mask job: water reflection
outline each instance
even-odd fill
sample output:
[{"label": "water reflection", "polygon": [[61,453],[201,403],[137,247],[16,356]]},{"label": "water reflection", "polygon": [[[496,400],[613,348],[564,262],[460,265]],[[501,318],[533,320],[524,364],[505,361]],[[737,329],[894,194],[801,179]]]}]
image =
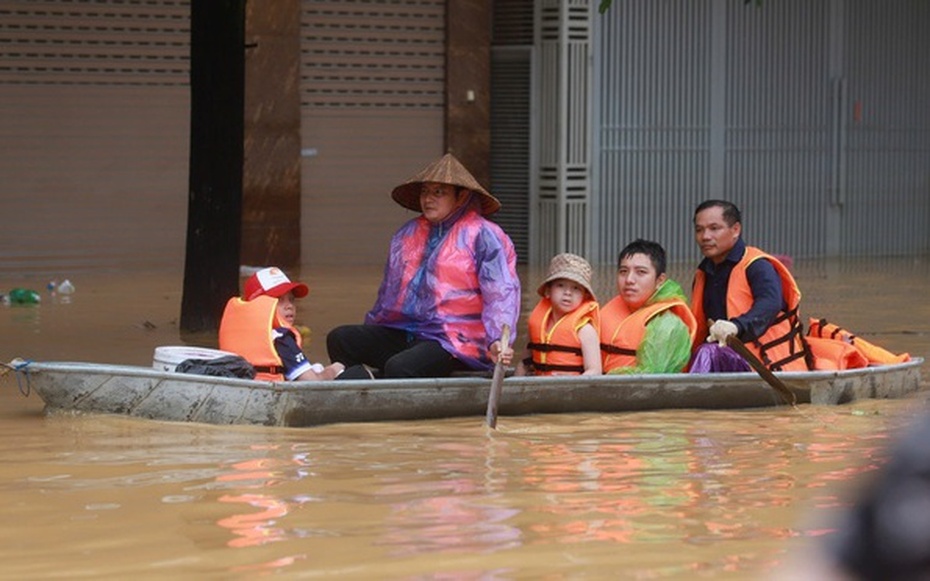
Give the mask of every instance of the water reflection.
[{"label": "water reflection", "polygon": [[[234,463],[214,481],[226,491],[218,502],[249,508],[218,519],[216,524],[237,536],[226,544],[235,549],[309,537],[353,537],[360,534],[393,558],[459,553],[493,553],[526,547],[596,543],[713,546],[731,541],[756,542],[825,534],[823,528],[804,528],[789,519],[760,520],[760,515],[777,515],[807,497],[815,509],[831,509],[840,503],[831,481],[846,480],[872,468],[879,459],[887,435],[847,437],[827,424],[785,413],[769,423],[753,412],[730,414],[729,430],[720,430],[723,413],[709,412],[668,419],[668,413],[625,422],[597,438],[572,438],[573,431],[507,432],[501,437],[467,440],[447,436],[391,437],[379,447],[368,441],[365,451],[329,443],[251,448],[268,455]],[[326,506],[362,506],[376,518],[368,520],[350,511],[360,522],[336,523],[329,518],[315,521],[312,502],[318,510]],[[808,475],[794,473],[801,461],[826,467]],[[312,555],[291,553],[287,559],[314,559]],[[784,436],[808,429],[804,439]],[[294,485],[301,480],[304,494],[293,494]],[[434,459],[431,463],[417,463],[411,456]],[[598,425],[616,423],[610,418],[597,418]]]},{"label": "water reflection", "polygon": [[[19,396],[13,373],[0,377],[0,507],[10,524],[0,528],[0,558],[10,578],[74,577],[123,578],[134,575],[248,577],[273,573],[301,576],[396,579],[617,578],[766,577],[800,546],[832,534],[832,512],[848,505],[855,485],[885,463],[884,446],[913,415],[927,408],[926,392],[905,401],[876,401],[832,408],[802,407],[739,411],[679,410],[622,414],[575,414],[500,418],[497,431],[486,430],[481,417],[439,421],[333,425],[307,430],[163,423],[123,418],[43,415],[37,398]],[[0,361],[16,357],[150,364],[155,346],[178,344],[179,275],[96,273],[91,280],[73,279],[76,289],[70,304],[48,301],[36,307],[0,308]],[[930,353],[930,304],[912,298],[930,283],[930,261],[885,260],[829,265],[794,263],[805,298],[805,314],[827,316],[891,349],[923,356]],[[315,334],[309,350],[319,349],[328,327],[358,320],[371,303],[381,272],[349,269],[311,272],[312,302],[302,312]],[[611,295],[612,268],[604,273],[604,296]]]},{"label": "water reflection", "polygon": [[[501,418],[498,432],[489,432],[477,417],[443,421],[328,426],[307,431],[176,425],[117,418],[98,419],[64,415],[43,420],[43,434],[32,443],[5,452],[10,463],[0,472],[5,503],[60,544],[96,555],[95,543],[121,546],[137,561],[165,559],[158,547],[178,533],[193,543],[181,552],[230,573],[299,571],[387,578],[431,578],[440,571],[459,579],[540,573],[563,574],[590,567],[623,568],[635,576],[702,574],[767,570],[778,565],[787,540],[828,534],[822,519],[801,519],[800,511],[825,514],[845,502],[837,483],[848,482],[880,464],[885,441],[908,416],[882,402],[849,410],[701,411]],[[112,538],[112,525],[128,527],[132,535]],[[23,558],[10,549],[2,556],[15,564]],[[69,529],[49,529],[61,517],[69,522]],[[395,568],[397,575],[380,575],[384,567]]]},{"label": "water reflection", "polygon": [[[282,469],[291,468],[291,462],[299,467],[306,464],[303,455],[295,455],[287,464],[272,458],[259,458],[233,463],[231,467],[233,471],[219,475],[216,479],[218,484],[231,486],[236,489],[261,489],[261,492],[243,492],[221,495],[217,500],[222,503],[243,504],[250,508],[261,509],[257,512],[251,511],[236,514],[220,519],[216,524],[229,530],[237,537],[230,540],[227,545],[234,548],[249,547],[284,540],[288,535],[286,530],[275,525],[296,506],[309,500],[302,498],[286,500],[277,497],[265,490],[273,488],[285,480],[301,480],[306,472],[301,470],[289,470],[290,474],[285,474]],[[252,449],[261,450],[261,446]]]},{"label": "water reflection", "polygon": [[522,533],[519,528],[509,525],[506,521],[517,514],[519,510],[497,507],[488,501],[455,490],[455,486],[440,491],[430,484],[419,491],[423,498],[393,504],[385,523],[387,529],[382,539],[376,544],[390,548],[391,556],[410,556],[420,554],[498,550],[512,549],[521,545]]}]

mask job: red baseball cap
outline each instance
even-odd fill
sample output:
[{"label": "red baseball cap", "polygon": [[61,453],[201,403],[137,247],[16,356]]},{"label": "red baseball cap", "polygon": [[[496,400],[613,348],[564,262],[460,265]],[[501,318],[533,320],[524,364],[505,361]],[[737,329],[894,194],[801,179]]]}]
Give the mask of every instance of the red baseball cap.
[{"label": "red baseball cap", "polygon": [[248,301],[264,294],[278,299],[291,291],[297,299],[305,297],[309,291],[307,284],[292,282],[278,267],[267,267],[253,274],[245,283],[243,297]]}]

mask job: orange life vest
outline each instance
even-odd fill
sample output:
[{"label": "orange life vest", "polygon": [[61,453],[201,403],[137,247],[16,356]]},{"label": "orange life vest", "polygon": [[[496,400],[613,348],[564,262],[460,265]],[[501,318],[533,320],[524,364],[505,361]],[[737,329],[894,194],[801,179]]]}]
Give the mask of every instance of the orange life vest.
[{"label": "orange life vest", "polygon": [[853,346],[842,341],[825,338],[808,336],[805,340],[813,359],[813,370],[838,370],[862,368],[869,366],[869,360]]},{"label": "orange life vest", "polygon": [[585,325],[591,323],[597,331],[599,325],[598,302],[591,300],[584,301],[578,308],[553,323],[550,333],[546,331],[552,318],[552,307],[550,299],[542,298],[529,316],[528,322],[529,338],[527,346],[531,353],[534,371],[538,375],[555,375],[580,374],[584,372],[584,360],[578,331]]},{"label": "orange life vest", "polygon": [[[284,381],[283,364],[275,349],[272,331],[274,327],[292,327],[281,321],[277,321],[276,312],[278,299],[263,295],[249,301],[234,296],[227,302],[219,329],[219,349],[239,354],[250,362],[256,369],[256,380]],[[302,346],[301,333],[294,332],[298,346]]]},{"label": "orange life vest", "polygon": [[696,319],[686,303],[679,298],[646,305],[631,313],[628,306],[621,296],[616,296],[606,304],[601,313],[601,324],[600,341],[603,369],[604,373],[620,368],[635,366],[637,350],[646,332],[646,325],[656,316],[670,310],[686,324],[693,344],[698,327]]},{"label": "orange life vest", "polygon": [[[881,365],[905,362],[910,360],[910,355],[906,353],[898,355],[871,343],[843,328],[822,319],[809,318],[808,341],[812,338],[820,338],[834,342],[852,346],[865,360],[869,364]],[[828,357],[830,353],[823,353],[822,357]]]},{"label": "orange life vest", "polygon": [[[747,343],[747,347],[772,371],[804,371],[809,369],[808,362],[810,355],[803,339],[803,328],[799,316],[800,291],[793,277],[785,266],[778,260],[755,247],[747,246],[744,256],[733,268],[727,285],[727,317],[731,320],[749,311],[753,304],[753,296],[745,271],[755,260],[766,259],[773,265],[781,280],[783,297],[788,309],[778,313],[770,326],[763,336]],[[705,273],[699,268],[695,276],[691,302],[691,307],[699,326],[695,347],[708,336],[707,321],[703,306],[703,298],[705,283]]]}]

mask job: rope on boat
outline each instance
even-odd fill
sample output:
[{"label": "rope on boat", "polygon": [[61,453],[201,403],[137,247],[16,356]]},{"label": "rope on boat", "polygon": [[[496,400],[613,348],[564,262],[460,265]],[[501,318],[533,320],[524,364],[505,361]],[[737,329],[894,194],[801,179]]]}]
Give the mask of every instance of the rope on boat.
[{"label": "rope on boat", "polygon": [[33,360],[24,360],[20,358],[15,358],[9,363],[0,362],[3,369],[0,369],[0,375],[4,375],[11,370],[15,372],[18,388],[20,392],[24,397],[28,397],[31,393],[30,374],[28,367],[33,363]]}]

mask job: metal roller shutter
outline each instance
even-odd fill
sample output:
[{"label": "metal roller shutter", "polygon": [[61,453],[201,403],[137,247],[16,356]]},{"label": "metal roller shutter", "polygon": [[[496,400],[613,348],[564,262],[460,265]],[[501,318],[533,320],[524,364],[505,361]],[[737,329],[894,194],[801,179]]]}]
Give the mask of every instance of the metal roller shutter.
[{"label": "metal roller shutter", "polygon": [[[0,1],[0,137],[5,145],[0,160],[4,223],[0,230],[0,268],[15,272],[182,263],[185,231],[188,135],[189,2],[168,0]],[[139,236],[139,224],[145,223],[146,236]]]},{"label": "metal roller shutter", "polygon": [[413,215],[390,200],[390,190],[442,154],[443,142],[445,59],[445,2],[441,0],[336,0],[328,1],[304,0],[302,7],[302,36],[301,91],[303,156],[302,173],[302,262],[313,264],[380,264],[386,259],[388,239],[401,223]]},{"label": "metal roller shutter", "polygon": [[526,263],[530,254],[530,207],[532,142],[531,131],[531,119],[534,25],[534,9],[532,0],[514,0],[494,3],[493,47],[492,51],[491,151],[491,191],[502,201],[502,209],[492,218],[503,227],[513,240],[521,263]]}]

